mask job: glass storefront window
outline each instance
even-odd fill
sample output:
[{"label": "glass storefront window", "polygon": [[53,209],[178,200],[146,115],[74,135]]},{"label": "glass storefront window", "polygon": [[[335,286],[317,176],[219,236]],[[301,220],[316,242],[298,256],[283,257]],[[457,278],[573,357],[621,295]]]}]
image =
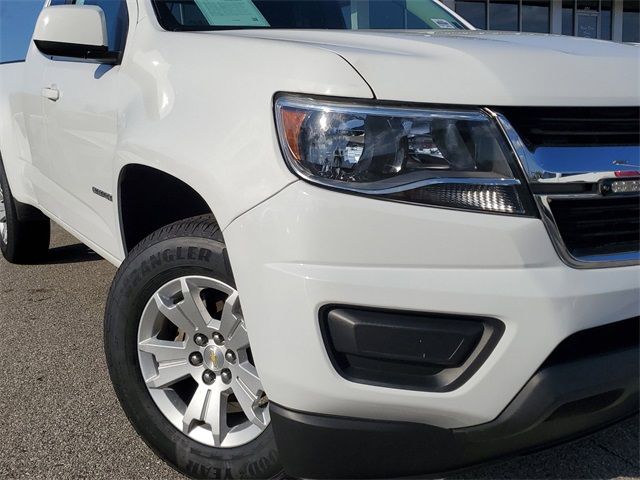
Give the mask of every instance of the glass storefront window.
[{"label": "glass storefront window", "polygon": [[586,38],[598,38],[598,11],[593,12],[589,10],[578,10],[576,13],[576,36]]},{"label": "glass storefront window", "polygon": [[598,38],[599,6],[599,0],[577,0],[576,5],[576,16],[575,35],[580,37],[589,38]]},{"label": "glass storefront window", "polygon": [[532,0],[523,0],[522,5],[522,31],[527,32],[546,33],[550,33],[550,1]]},{"label": "glass storefront window", "polygon": [[637,0],[624,0],[623,5],[623,14],[622,37],[622,42],[633,42],[637,43],[640,42],[640,2]]},{"label": "glass storefront window", "polygon": [[563,0],[562,5],[562,35],[574,35],[574,20],[575,0]]},{"label": "glass storefront window", "polygon": [[512,31],[519,31],[519,0],[490,0],[489,5],[489,27],[491,30]]},{"label": "glass storefront window", "polygon": [[585,10],[598,11],[599,9],[599,0],[577,0],[577,9],[580,10]]},{"label": "glass storefront window", "polygon": [[[612,40],[620,41],[622,36],[622,41],[640,43],[640,0],[455,0],[455,10],[477,28],[495,30],[551,33],[551,27],[557,21],[563,35]],[[614,25],[619,25],[623,29],[614,31]]]},{"label": "glass storefront window", "polygon": [[598,38],[606,40],[612,40],[612,20],[613,2],[622,0],[562,0],[562,35],[573,35],[590,38]]},{"label": "glass storefront window", "polygon": [[601,21],[600,30],[600,38],[604,40],[611,40],[612,30],[612,0],[601,0],[600,23]]},{"label": "glass storefront window", "polygon": [[477,28],[483,29],[487,29],[486,20],[486,0],[460,0],[455,3],[456,12],[459,14]]}]

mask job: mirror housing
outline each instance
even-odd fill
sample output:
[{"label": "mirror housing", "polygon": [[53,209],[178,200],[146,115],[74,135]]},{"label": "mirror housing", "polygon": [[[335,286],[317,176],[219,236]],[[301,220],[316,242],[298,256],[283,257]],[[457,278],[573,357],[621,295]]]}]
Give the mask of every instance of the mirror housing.
[{"label": "mirror housing", "polygon": [[121,52],[110,52],[108,48],[108,37],[105,16],[101,8],[97,6],[81,5],[59,5],[44,8],[40,14],[36,24],[33,37],[35,45],[42,54],[49,56],[66,57],[100,61],[104,63],[117,63]]}]

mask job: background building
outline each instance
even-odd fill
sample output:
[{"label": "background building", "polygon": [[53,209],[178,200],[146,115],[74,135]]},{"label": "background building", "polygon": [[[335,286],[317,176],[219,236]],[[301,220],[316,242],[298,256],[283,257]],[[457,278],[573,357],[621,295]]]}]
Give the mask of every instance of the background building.
[{"label": "background building", "polygon": [[626,42],[640,42],[640,0],[441,0],[448,6],[457,12],[479,29],[498,30],[551,33]]}]

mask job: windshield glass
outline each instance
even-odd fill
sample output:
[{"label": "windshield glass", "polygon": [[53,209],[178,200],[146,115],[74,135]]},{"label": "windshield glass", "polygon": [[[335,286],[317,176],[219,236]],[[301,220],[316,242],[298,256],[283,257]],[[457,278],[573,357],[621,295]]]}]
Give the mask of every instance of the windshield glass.
[{"label": "windshield glass", "polygon": [[440,5],[432,0],[152,0],[160,23],[165,29],[176,31],[257,28],[304,29],[342,29],[346,30],[373,29],[405,30],[410,29],[461,29],[465,28],[457,19]]}]

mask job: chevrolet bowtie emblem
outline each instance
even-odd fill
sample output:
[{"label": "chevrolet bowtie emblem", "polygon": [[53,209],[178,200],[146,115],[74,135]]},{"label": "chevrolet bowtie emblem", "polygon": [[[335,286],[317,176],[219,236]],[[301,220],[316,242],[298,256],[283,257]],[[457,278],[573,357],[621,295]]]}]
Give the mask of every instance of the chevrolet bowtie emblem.
[{"label": "chevrolet bowtie emblem", "polygon": [[218,359],[215,350],[211,350],[210,353],[210,360],[212,365],[216,370],[219,366],[218,363]]}]

